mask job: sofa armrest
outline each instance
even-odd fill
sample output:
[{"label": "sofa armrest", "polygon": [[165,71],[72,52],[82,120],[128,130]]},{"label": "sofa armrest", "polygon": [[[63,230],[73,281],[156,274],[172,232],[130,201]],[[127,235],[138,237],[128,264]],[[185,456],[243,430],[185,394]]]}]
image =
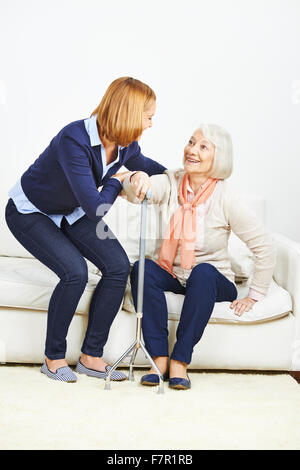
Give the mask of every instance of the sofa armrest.
[{"label": "sofa armrest", "polygon": [[277,250],[277,259],[274,274],[274,280],[281,286],[289,292],[292,298],[293,304],[293,313],[296,318],[297,330],[296,338],[300,338],[300,244],[283,235],[275,233],[277,234],[271,234]]},{"label": "sofa armrest", "polygon": [[292,375],[300,384],[300,243],[293,241],[287,237],[280,234],[272,234],[275,245],[277,249],[277,260],[274,275],[275,281],[289,292],[292,298],[293,306],[293,313],[295,321],[295,329],[291,346],[291,371],[297,371],[292,373]]}]

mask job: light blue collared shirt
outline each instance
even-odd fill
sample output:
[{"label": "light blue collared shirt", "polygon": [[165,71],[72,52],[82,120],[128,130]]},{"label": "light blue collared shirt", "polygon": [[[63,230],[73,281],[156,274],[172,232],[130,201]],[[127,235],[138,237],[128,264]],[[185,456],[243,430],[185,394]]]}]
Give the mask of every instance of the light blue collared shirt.
[{"label": "light blue collared shirt", "polygon": [[[53,214],[45,214],[38,209],[29,201],[24,192],[21,185],[21,179],[19,179],[12,189],[11,188],[8,194],[10,198],[12,198],[18,211],[24,214],[39,212],[48,216],[60,229],[62,218],[65,217],[70,225],[71,225],[85,215],[84,210],[80,207],[75,208],[73,212],[69,215]],[[103,169],[102,179],[105,176],[110,167],[119,161],[119,151],[124,147],[118,146],[118,154],[116,160],[107,165],[106,162],[106,151],[100,139],[97,126],[97,115],[94,115],[84,121],[86,130],[90,138],[91,146],[101,145],[101,153]]]}]

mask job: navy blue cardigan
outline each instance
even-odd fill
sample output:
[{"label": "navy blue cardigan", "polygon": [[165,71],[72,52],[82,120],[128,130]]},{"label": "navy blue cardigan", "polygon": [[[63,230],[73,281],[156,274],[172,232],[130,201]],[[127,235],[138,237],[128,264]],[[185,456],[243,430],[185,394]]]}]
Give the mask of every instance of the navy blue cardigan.
[{"label": "navy blue cardigan", "polygon": [[[77,120],[65,126],[51,141],[49,145],[44,151],[24,173],[21,178],[21,185],[26,196],[38,209],[46,214],[60,214],[67,215],[80,205],[90,219],[96,221],[100,220],[102,216],[96,215],[97,208],[102,204],[113,204],[123,185],[116,179],[109,177],[118,171],[123,164],[129,171],[138,170],[146,172],[149,176],[163,173],[166,168],[155,161],[143,155],[136,140],[128,146],[120,150],[118,162],[110,168],[102,180],[101,145],[91,146],[90,138],[85,127],[84,120]],[[102,186],[100,193],[97,188]]]}]

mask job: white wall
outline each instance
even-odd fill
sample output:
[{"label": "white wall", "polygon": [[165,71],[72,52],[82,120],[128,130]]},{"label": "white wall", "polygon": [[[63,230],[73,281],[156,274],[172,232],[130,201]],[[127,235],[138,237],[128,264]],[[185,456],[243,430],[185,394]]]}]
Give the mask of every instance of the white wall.
[{"label": "white wall", "polygon": [[68,122],[88,117],[100,100],[110,82],[120,76],[130,75],[148,83],[157,93],[157,110],[153,128],[142,137],[141,144],[144,153],[171,168],[180,166],[183,148],[192,131],[202,122],[213,122],[227,127],[233,138],[235,157],[234,175],[230,178],[242,191],[258,193],[265,197],[268,228],[300,241],[299,195],[300,125],[300,0],[126,0],[51,0],[0,0],[0,56],[1,213],[7,199],[7,191],[48,144],[51,138]]}]

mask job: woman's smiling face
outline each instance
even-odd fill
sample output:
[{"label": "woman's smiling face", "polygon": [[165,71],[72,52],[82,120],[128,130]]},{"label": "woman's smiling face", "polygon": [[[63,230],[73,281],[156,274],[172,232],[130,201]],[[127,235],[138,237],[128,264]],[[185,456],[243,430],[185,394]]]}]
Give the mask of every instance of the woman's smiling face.
[{"label": "woman's smiling face", "polygon": [[184,168],[187,173],[191,173],[204,175],[209,173],[212,168],[213,164],[215,150],[215,146],[209,140],[205,138],[200,129],[199,129],[192,135],[188,143],[184,149]]},{"label": "woman's smiling face", "polygon": [[156,109],[156,102],[153,100],[151,100],[151,101],[146,108],[143,113],[143,131],[149,128],[150,127],[152,127],[152,119],[155,113]]},{"label": "woman's smiling face", "polygon": [[[156,101],[152,100],[151,101],[143,112],[142,120],[143,132],[147,129],[152,127],[152,119],[155,113],[156,109]],[[135,140],[139,141],[142,135],[142,134]]]}]

